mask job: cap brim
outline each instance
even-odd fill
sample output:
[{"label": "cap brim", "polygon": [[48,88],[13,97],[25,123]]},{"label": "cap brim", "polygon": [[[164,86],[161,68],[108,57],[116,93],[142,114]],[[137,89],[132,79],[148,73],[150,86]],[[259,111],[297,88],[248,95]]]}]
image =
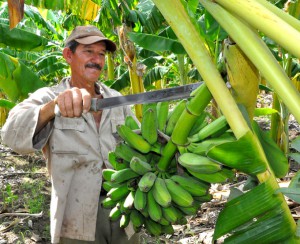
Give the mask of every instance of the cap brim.
[{"label": "cap brim", "polygon": [[115,44],[115,43],[108,39],[104,37],[94,36],[87,36],[89,37],[85,37],[76,39],[74,40],[78,42],[78,43],[86,45],[92,44],[101,41],[105,41],[106,43],[106,49],[109,51],[114,52],[117,48]]}]

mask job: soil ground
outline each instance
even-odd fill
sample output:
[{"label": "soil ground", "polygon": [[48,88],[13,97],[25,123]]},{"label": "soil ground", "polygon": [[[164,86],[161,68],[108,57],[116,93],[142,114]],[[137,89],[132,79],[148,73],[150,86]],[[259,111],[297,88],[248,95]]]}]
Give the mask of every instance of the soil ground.
[{"label": "soil ground", "polygon": [[[46,163],[41,154],[37,153],[25,156],[16,154],[10,149],[0,144],[0,244],[17,243],[24,243],[28,244],[39,243],[50,243],[49,222],[49,215],[50,193],[51,185],[46,167]],[[182,226],[178,225],[174,226],[175,232],[173,235],[165,235],[155,238],[143,233],[142,238],[142,243],[200,243],[211,244],[216,220],[219,213],[222,209],[229,195],[229,191],[231,187],[241,188],[245,182],[246,177],[242,175],[237,175],[237,181],[221,185],[217,184],[213,185],[211,189],[214,199],[210,202],[204,203],[196,216],[188,218],[188,223]],[[298,163],[290,161],[290,170],[286,177],[282,178],[280,182],[281,186],[287,186],[290,180],[293,176],[300,168]],[[292,117],[289,123],[289,137],[291,141],[300,134],[300,128],[298,123]],[[287,200],[293,215],[297,221],[300,217],[300,205],[288,199]],[[262,127],[267,129],[269,124],[269,119],[261,119],[259,122]],[[221,243],[222,239],[217,242]]]}]

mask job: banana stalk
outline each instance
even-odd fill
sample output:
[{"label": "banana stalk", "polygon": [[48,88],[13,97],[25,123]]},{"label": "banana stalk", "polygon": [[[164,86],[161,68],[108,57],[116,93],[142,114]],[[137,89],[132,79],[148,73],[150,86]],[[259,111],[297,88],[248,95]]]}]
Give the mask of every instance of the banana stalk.
[{"label": "banana stalk", "polygon": [[114,80],[114,67],[113,56],[111,52],[107,52],[107,65],[108,69],[107,76],[108,80]]},{"label": "banana stalk", "polygon": [[[125,55],[124,60],[128,65],[132,93],[134,94],[143,92],[144,90],[142,79],[142,75],[138,66],[134,44],[129,40],[128,39],[127,34],[129,27],[124,24],[119,30],[119,36],[120,46],[121,46],[123,50]],[[141,121],[142,117],[142,104],[138,104],[134,106],[135,108],[135,113],[138,120]]]},{"label": "banana stalk", "polygon": [[[283,101],[299,123],[300,121],[300,110],[299,112],[300,97],[299,93],[275,58],[268,48],[258,35],[253,29],[239,19],[228,12],[219,5],[208,0],[200,0],[200,2],[213,16],[227,32],[231,37],[239,46],[246,55],[258,69],[271,85],[279,96]],[[226,117],[227,117],[223,110],[222,110]]]},{"label": "banana stalk", "polygon": [[[300,59],[300,51],[298,47],[300,40],[300,32],[292,26],[283,20],[263,5],[259,3],[255,0],[215,0],[216,3],[223,7],[231,13],[236,15],[248,23],[255,28],[260,30],[291,53]],[[277,33],[281,33],[280,35]]]}]

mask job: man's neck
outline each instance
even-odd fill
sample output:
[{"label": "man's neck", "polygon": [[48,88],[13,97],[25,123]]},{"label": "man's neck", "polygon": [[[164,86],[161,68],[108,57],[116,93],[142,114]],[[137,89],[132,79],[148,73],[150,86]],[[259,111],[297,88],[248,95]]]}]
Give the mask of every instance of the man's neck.
[{"label": "man's neck", "polygon": [[96,81],[94,82],[90,82],[86,81],[76,80],[71,77],[70,82],[70,86],[72,87],[76,87],[81,89],[82,88],[86,89],[91,95],[93,97],[95,97],[97,95],[96,86]]}]

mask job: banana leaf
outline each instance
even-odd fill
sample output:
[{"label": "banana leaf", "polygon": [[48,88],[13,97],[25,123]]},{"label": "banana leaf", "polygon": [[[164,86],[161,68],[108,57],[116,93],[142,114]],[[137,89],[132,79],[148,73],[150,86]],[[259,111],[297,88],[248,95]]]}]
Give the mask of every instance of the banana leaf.
[{"label": "banana leaf", "polygon": [[170,51],[176,54],[186,54],[185,50],[179,41],[164,37],[160,37],[156,35],[140,33],[129,32],[128,35],[131,41],[132,41],[136,44],[146,49],[157,52],[159,51],[162,52],[166,51]]},{"label": "banana leaf", "polygon": [[8,46],[12,48],[19,49],[20,49],[24,51],[41,51],[45,49],[48,44],[49,40],[43,37],[21,29],[15,28],[11,30],[10,31],[9,25],[1,24],[0,25],[0,45],[4,46]]},{"label": "banana leaf", "polygon": [[0,65],[0,87],[7,96],[9,100],[15,103],[16,102],[24,99],[28,97],[29,93],[33,92],[39,88],[46,86],[39,78],[35,73],[25,66],[22,62],[17,59],[2,53],[0,53],[0,58],[2,65]]},{"label": "banana leaf", "polygon": [[0,107],[3,107],[9,109],[13,108],[16,104],[6,99],[0,99]]},{"label": "banana leaf", "polygon": [[261,130],[258,124],[254,121],[252,124],[253,129],[255,132],[263,148],[268,161],[270,166],[274,173],[277,178],[281,178],[283,177],[288,173],[289,167],[288,159],[271,137],[270,133],[265,132]]},{"label": "banana leaf", "polygon": [[250,131],[242,137],[236,141],[232,142],[225,143],[213,147],[207,152],[207,156],[211,159],[232,168],[234,168],[246,173],[252,175],[264,172],[267,167],[264,159],[260,155],[257,148],[257,143],[251,138],[253,138]]}]

